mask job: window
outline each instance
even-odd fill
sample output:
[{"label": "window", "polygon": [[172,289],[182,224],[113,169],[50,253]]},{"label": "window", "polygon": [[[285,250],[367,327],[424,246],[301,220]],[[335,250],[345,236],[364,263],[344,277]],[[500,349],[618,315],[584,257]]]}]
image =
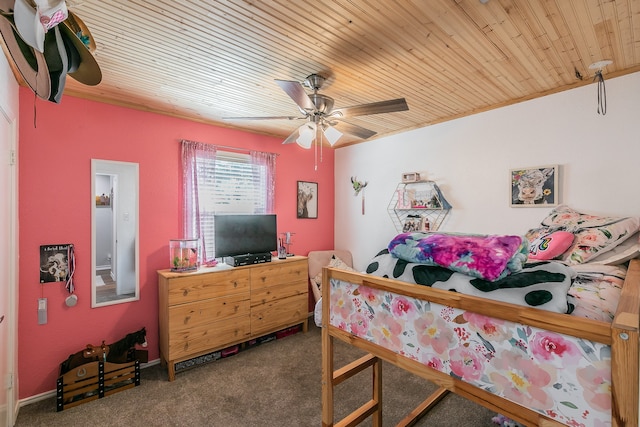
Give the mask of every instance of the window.
[{"label": "window", "polygon": [[206,263],[215,259],[214,238],[214,223],[213,218],[215,214],[259,214],[272,213],[274,200],[275,154],[259,152],[240,153],[225,150],[213,145],[183,140],[182,145],[183,179],[184,202],[183,207],[184,226],[183,230],[185,238],[199,238],[201,242],[202,263]]}]

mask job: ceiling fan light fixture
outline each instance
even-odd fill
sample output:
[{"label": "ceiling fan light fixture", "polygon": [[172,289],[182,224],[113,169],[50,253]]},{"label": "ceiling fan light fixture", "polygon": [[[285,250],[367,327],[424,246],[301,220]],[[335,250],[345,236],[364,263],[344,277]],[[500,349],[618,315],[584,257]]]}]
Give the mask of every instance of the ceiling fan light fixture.
[{"label": "ceiling fan light fixture", "polygon": [[316,132],[317,128],[315,123],[309,122],[302,125],[298,130],[299,135],[297,139],[296,138],[296,143],[301,147],[307,149],[311,148],[311,146],[316,136]]},{"label": "ceiling fan light fixture", "polygon": [[327,126],[323,131],[324,135],[331,146],[333,147],[343,134],[343,133],[339,131],[335,128],[331,126]]}]

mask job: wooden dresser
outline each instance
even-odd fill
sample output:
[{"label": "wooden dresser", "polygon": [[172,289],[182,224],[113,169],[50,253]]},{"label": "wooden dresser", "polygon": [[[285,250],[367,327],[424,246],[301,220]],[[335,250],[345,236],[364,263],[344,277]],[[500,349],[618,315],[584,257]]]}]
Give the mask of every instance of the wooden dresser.
[{"label": "wooden dresser", "polygon": [[212,268],[203,268],[195,272],[179,273],[168,270],[158,270],[159,286],[159,335],[161,363],[167,366],[170,381],[175,380],[175,363],[190,359],[262,336],[282,329],[301,324],[304,333],[308,330],[308,262],[306,257],[294,256],[283,260],[274,258],[271,262],[238,267],[232,267],[222,264]]}]

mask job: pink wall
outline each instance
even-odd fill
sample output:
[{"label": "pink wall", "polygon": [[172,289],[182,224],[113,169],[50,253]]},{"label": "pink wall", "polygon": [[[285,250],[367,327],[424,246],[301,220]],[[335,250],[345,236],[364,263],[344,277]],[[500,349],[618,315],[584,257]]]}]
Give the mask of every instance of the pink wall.
[{"label": "pink wall", "polygon": [[[332,150],[324,150],[324,160],[314,172],[314,152],[301,149],[295,144],[283,146],[278,139],[65,96],[59,105],[34,99],[33,93],[24,88],[20,88],[19,162],[19,274],[18,363],[19,395],[21,399],[54,390],[60,362],[90,343],[113,342],[144,325],[148,330],[149,360],[158,359],[158,303],[156,270],[168,268],[168,240],[181,237],[179,208],[180,174],[180,140],[184,139],[280,153],[277,163],[276,211],[279,230],[295,232],[292,251],[303,256],[312,250],[333,248],[334,210],[334,158]],[[91,302],[90,162],[92,158],[139,163],[140,197],[140,301],[92,309]],[[62,284],[39,284],[39,245],[73,243],[76,251],[76,290],[79,300],[75,307],[67,307],[64,302],[67,294]],[[319,182],[319,219],[296,219],[296,184],[298,180]],[[48,297],[48,324],[37,324],[37,298]]]}]

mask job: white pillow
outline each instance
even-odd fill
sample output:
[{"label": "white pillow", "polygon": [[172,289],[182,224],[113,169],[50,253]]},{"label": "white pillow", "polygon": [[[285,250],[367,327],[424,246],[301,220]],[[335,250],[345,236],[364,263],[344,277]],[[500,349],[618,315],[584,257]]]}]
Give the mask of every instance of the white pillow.
[{"label": "white pillow", "polygon": [[606,252],[593,258],[589,262],[589,264],[618,265],[623,264],[634,258],[640,257],[640,233],[636,233],[621,244]]}]

